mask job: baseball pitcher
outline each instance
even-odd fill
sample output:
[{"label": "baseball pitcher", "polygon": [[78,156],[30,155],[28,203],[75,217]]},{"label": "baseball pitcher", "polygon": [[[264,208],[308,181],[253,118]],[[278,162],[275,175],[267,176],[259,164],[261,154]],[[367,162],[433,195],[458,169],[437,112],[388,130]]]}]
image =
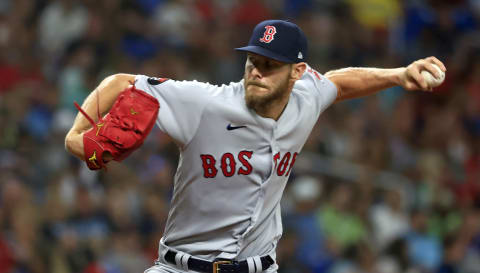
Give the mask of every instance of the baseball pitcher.
[{"label": "baseball pitcher", "polygon": [[275,249],[282,234],[280,202],[286,184],[301,150],[320,114],[334,102],[365,96],[396,85],[408,90],[432,91],[420,72],[426,70],[439,79],[441,73],[434,68],[435,63],[445,72],[445,66],[434,57],[418,60],[406,67],[390,69],[368,68],[349,68],[331,71],[323,75],[305,63],[308,53],[306,37],[300,28],[290,21],[270,20],[260,23],[255,27],[248,45],[237,49],[246,52],[245,72],[241,81],[220,86],[194,81],[183,81],[139,75],[117,74],[106,78],[86,99],[66,139],[66,150],[86,161],[91,170],[104,168],[109,160],[120,161],[140,146],[154,123],[164,132],[173,138],[180,150],[180,159],[174,182],[174,192],[165,232],[159,243],[158,259],[154,266],[144,272],[151,273],[203,272],[208,273],[244,273],[277,272]]}]

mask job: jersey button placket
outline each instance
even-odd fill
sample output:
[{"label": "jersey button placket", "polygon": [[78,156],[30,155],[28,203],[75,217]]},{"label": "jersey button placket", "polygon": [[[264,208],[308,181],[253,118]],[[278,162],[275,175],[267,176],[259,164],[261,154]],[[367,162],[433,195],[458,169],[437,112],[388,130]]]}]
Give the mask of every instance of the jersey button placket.
[{"label": "jersey button placket", "polygon": [[272,137],[270,143],[272,151],[272,167],[270,177],[274,177],[272,176],[276,173],[275,172],[278,162],[279,159],[275,159],[275,157],[280,150],[276,140],[276,131],[277,125],[275,124],[272,129]]}]

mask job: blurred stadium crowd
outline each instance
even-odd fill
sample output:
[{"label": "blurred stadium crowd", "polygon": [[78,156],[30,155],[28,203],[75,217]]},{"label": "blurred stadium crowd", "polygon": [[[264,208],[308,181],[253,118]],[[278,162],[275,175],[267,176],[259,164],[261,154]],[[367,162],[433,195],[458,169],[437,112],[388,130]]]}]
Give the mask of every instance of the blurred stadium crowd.
[{"label": "blurred stadium crowd", "polygon": [[188,80],[195,79],[219,84],[242,79],[244,56],[231,49],[246,44],[253,27],[261,20],[274,18],[291,19],[303,28],[309,39],[309,63],[323,74],[331,69],[353,66],[399,67],[421,57],[438,56],[448,68],[446,82],[433,93],[408,92],[396,87],[375,96],[336,104],[322,114],[294,169],[283,202],[285,232],[278,249],[279,273],[398,273],[403,272],[480,273],[480,1],[474,0],[100,0],[0,0],[0,273],[138,273],[152,265],[167,216],[172,183],[178,152],[171,140],[158,130],[154,130],[143,147],[123,163],[112,163],[107,172],[91,172],[79,161],[64,152],[63,139],[76,113],[73,101],[81,102],[105,76],[120,72]]}]

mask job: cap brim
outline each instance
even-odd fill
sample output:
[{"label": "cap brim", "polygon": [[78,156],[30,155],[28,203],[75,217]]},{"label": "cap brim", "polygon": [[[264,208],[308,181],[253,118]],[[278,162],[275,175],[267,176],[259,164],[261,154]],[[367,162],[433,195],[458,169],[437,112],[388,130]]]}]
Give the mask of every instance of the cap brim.
[{"label": "cap brim", "polygon": [[284,56],[275,53],[269,50],[259,46],[247,46],[239,48],[235,48],[235,50],[240,51],[250,52],[263,56],[279,61],[287,63],[296,63]]}]

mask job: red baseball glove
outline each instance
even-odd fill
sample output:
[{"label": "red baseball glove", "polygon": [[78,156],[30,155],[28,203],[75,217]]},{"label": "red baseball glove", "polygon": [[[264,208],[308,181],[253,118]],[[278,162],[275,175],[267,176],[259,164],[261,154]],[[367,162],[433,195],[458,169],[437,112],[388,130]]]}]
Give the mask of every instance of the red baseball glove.
[{"label": "red baseball glove", "polygon": [[85,112],[81,108],[75,101],[76,108],[89,120],[93,127],[84,134],[83,139],[85,159],[88,167],[92,170],[97,170],[102,168],[106,168],[103,158],[104,152],[109,152],[115,161],[122,161],[136,149],[141,146],[153,127],[158,114],[159,106],[158,100],[141,90],[136,89],[134,84],[120,93],[110,111],[102,119],[98,110],[99,119],[97,123]]}]

